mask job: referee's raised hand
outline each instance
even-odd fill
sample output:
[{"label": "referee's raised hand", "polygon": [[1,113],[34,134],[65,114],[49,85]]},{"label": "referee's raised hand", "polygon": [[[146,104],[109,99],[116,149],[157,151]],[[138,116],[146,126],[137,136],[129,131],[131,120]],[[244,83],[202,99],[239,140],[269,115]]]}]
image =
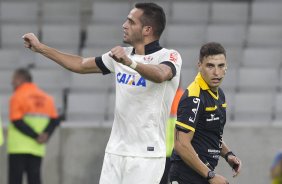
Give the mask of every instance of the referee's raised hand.
[{"label": "referee's raised hand", "polygon": [[40,50],[40,46],[41,44],[37,37],[33,34],[35,33],[28,33],[22,36],[22,37],[24,41],[24,45],[25,47],[30,49],[35,52],[39,52]]}]

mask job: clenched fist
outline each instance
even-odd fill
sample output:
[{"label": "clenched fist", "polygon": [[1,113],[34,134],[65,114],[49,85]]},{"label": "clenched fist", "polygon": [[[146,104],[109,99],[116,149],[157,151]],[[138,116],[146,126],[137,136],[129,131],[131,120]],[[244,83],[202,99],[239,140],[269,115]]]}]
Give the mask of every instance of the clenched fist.
[{"label": "clenched fist", "polygon": [[114,60],[127,66],[128,66],[133,62],[128,57],[125,52],[124,48],[120,46],[117,46],[111,49],[110,58],[111,56]]},{"label": "clenched fist", "polygon": [[32,33],[28,33],[22,36],[22,37],[24,40],[24,45],[25,47],[30,49],[35,52],[39,52],[40,50],[40,46],[41,44],[37,37]]}]

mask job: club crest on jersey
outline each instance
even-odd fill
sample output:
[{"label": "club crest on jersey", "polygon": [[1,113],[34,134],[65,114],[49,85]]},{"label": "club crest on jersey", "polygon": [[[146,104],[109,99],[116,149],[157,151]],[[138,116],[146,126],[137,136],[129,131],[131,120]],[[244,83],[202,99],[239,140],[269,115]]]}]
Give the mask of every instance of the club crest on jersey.
[{"label": "club crest on jersey", "polygon": [[117,72],[117,82],[121,84],[125,84],[135,86],[146,87],[146,80],[142,77],[138,75],[132,75],[124,73],[119,72],[118,74]]},{"label": "club crest on jersey", "polygon": [[153,59],[153,57],[149,55],[148,56],[144,56],[143,60],[147,62],[151,62]]}]

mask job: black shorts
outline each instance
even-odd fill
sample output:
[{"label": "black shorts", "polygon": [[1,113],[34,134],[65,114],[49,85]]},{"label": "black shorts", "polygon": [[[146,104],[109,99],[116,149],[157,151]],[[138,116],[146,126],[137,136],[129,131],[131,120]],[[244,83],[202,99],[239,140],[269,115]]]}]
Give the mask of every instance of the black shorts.
[{"label": "black shorts", "polygon": [[179,184],[209,184],[208,180],[200,175],[186,164],[182,161],[173,161],[171,165],[170,172],[170,182],[176,181]]}]

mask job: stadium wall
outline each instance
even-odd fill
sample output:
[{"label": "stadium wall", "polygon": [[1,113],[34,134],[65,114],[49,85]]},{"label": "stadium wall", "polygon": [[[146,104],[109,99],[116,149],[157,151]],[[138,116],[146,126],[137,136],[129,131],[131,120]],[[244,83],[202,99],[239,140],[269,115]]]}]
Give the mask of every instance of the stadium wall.
[{"label": "stadium wall", "polygon": [[[79,183],[90,184],[98,184],[104,154],[104,150],[110,133],[110,128],[98,126],[88,125],[64,123],[62,127],[56,131],[48,145],[47,154],[44,160],[42,173],[44,184],[75,184]],[[242,173],[235,179],[232,178],[232,172],[223,159],[221,159],[217,168],[216,172],[228,178],[231,184],[244,184],[248,183],[255,184],[266,184],[270,183],[269,178],[269,169],[273,158],[276,152],[282,148],[281,144],[282,136],[282,126],[232,126],[225,127],[224,140],[243,161]],[[7,167],[7,156],[5,152],[5,144],[0,150],[0,183],[6,183]]]}]

